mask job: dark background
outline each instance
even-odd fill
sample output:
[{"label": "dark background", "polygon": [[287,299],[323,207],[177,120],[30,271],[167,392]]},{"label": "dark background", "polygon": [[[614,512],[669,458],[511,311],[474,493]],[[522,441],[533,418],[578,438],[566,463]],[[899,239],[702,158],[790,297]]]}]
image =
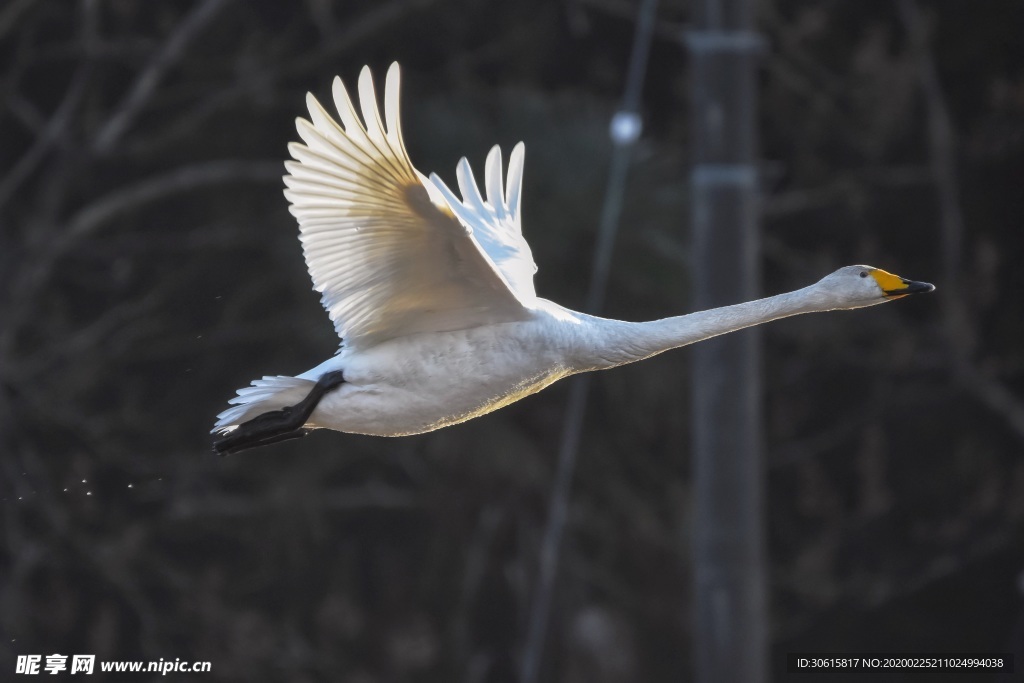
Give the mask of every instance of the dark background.
[{"label": "dark background", "polygon": [[[235,389],[262,374],[297,374],[326,358],[338,343],[308,279],[281,187],[282,163],[307,89],[324,98],[336,73],[351,83],[364,63],[380,78],[393,59],[402,62],[404,135],[417,168],[451,179],[464,153],[479,170],[489,145],[527,141],[524,232],[537,259],[539,294],[574,308],[583,302],[610,150],[606,128],[623,88],[636,7],[621,0],[412,0],[275,2],[88,0],[9,0],[0,9],[0,666],[9,678],[16,654],[93,653],[100,659],[209,659],[214,671],[180,679],[258,681],[515,681],[567,394],[561,384],[490,416],[428,435],[393,440],[327,433],[221,460],[211,455],[208,429]],[[764,292],[802,287],[841,265],[865,262],[939,285],[936,293],[862,311],[799,317],[765,327],[765,438],[772,665],[780,681],[788,651],[1015,651],[1023,668],[1024,470],[1024,239],[1024,6],[1017,0],[896,2],[763,0],[758,15],[768,44],[762,74]],[[543,672],[546,682],[677,681],[691,677],[689,352],[683,350],[600,375],[593,384]],[[605,314],[626,319],[657,318],[690,310],[688,250],[686,1],[662,1],[644,93],[645,134],[635,154]]]}]

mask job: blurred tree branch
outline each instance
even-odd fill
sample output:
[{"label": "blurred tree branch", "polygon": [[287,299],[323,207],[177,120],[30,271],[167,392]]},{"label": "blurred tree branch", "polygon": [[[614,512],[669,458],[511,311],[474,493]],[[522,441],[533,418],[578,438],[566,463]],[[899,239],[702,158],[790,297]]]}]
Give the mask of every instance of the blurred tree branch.
[{"label": "blurred tree branch", "polygon": [[247,183],[280,182],[283,166],[278,162],[267,162],[244,160],[220,160],[184,166],[155,177],[124,187],[99,198],[81,209],[69,219],[61,241],[54,245],[59,252],[76,240],[93,233],[98,227],[124,213],[183,192],[212,187],[227,183]]},{"label": "blurred tree branch", "polygon": [[191,41],[216,17],[229,0],[199,0],[191,12],[180,21],[178,25],[140,74],[132,87],[115,110],[109,116],[104,126],[97,132],[93,144],[94,151],[101,155],[108,154],[127,131],[153,94],[166,72],[182,57]]},{"label": "blurred tree branch", "polygon": [[934,59],[929,48],[926,22],[915,0],[896,0],[917,59],[921,86],[927,112],[929,152],[941,229],[942,260],[945,290],[941,292],[945,335],[952,355],[954,375],[960,386],[1001,418],[1020,440],[1024,443],[1024,403],[997,378],[983,372],[974,361],[975,337],[969,332],[976,327],[970,313],[966,294],[960,286],[964,245],[965,221],[961,205],[956,159],[956,134]]},{"label": "blurred tree branch", "polygon": [[2,10],[0,10],[0,40],[1,42],[12,29],[16,26],[23,13],[36,4],[37,0],[13,0]]},{"label": "blurred tree branch", "polygon": [[52,147],[65,139],[72,124],[76,110],[86,93],[92,66],[86,62],[78,69],[66,91],[63,99],[38,135],[33,145],[4,176],[0,182],[0,211],[42,162]]}]

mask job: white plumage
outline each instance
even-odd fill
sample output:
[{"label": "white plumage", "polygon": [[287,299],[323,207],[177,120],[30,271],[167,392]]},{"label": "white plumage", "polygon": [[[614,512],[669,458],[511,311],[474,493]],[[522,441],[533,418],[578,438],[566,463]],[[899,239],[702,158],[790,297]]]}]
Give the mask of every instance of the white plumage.
[{"label": "white plumage", "polygon": [[[461,201],[435,173],[428,178],[412,167],[403,143],[399,118],[399,67],[393,63],[387,75],[382,122],[370,72],[364,67],[358,85],[361,120],[340,78],[334,79],[333,94],[340,125],[311,94],[306,97],[311,120],[297,119],[297,131],[305,144],[291,143],[285,194],[299,223],[303,252],[315,286],[342,342],[337,355],[298,377],[265,377],[240,390],[213,428],[222,435],[216,447],[224,453],[285,438],[303,426],[394,437],[429,431],[493,411],[573,373],[616,366],[723,333],[797,313],[866,306],[933,288],[866,266],[849,266],[802,290],[739,305],[646,323],[628,323],[579,314],[536,296],[532,279],[537,268],[520,228],[524,148],[521,142],[512,149],[506,183],[502,178],[502,154],[496,145],[486,158],[482,196],[465,157],[456,170]],[[285,429],[273,420],[296,420],[292,407],[307,398],[302,421]],[[321,377],[344,377],[311,394]]]}]

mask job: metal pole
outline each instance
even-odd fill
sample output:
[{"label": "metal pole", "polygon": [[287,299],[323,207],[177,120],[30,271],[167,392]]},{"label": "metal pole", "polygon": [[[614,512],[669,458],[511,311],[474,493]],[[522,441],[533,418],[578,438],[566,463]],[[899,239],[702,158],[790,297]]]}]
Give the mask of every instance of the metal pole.
[{"label": "metal pole", "polygon": [[[698,683],[761,683],[767,680],[767,641],[763,522],[763,470],[761,451],[760,341],[757,327],[698,344],[693,348],[693,434],[695,505],[693,540],[695,587],[695,664]],[[757,298],[759,291],[759,249],[756,111],[757,59],[762,43],[754,31],[753,0],[694,0],[694,30],[686,36],[692,65],[692,204],[694,308],[705,309]]]}]

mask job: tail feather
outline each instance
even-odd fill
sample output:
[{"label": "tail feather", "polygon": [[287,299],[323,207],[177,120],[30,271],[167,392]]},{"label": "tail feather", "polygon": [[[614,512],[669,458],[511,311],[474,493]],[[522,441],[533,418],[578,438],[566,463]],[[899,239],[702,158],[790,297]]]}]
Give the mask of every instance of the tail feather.
[{"label": "tail feather", "polygon": [[252,382],[250,386],[239,389],[236,396],[228,401],[231,407],[218,414],[212,433],[226,433],[243,423],[261,414],[293,405],[303,400],[315,385],[315,381],[289,376],[266,376]]}]

